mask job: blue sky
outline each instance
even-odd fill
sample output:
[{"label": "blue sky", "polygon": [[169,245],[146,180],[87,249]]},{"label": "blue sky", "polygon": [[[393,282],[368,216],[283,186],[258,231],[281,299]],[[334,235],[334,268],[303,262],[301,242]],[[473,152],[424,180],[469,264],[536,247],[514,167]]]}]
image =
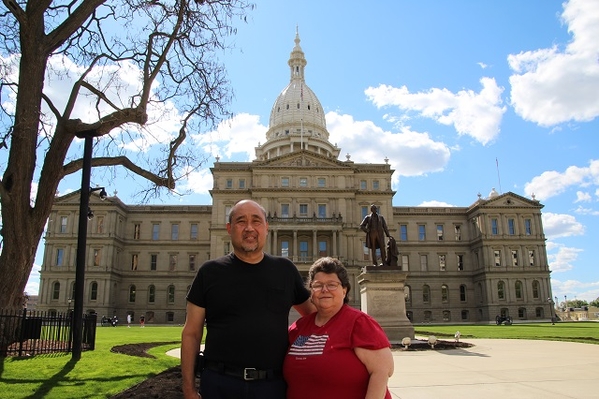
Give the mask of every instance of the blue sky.
[{"label": "blue sky", "polygon": [[[233,41],[236,48],[222,55],[235,96],[231,110],[236,116],[212,131],[191,135],[194,146],[212,155],[209,162],[180,187],[195,192],[187,196],[164,196],[162,203],[210,204],[210,167],[218,155],[222,161],[246,161],[254,159],[254,147],[264,142],[271,108],[279,93],[289,82],[288,60],[297,26],[306,58],[306,84],[315,92],[325,110],[331,140],[356,162],[382,163],[387,156],[394,171],[395,206],[438,205],[467,206],[476,201],[479,193],[485,198],[494,187],[500,193],[510,191],[529,198],[533,195],[544,204],[543,215],[554,297],[592,301],[599,297],[599,266],[592,252],[599,235],[599,40],[599,2],[584,0],[556,1],[552,0],[448,1],[322,1],[257,0],[257,8],[249,13],[248,23],[237,23],[238,32]],[[125,203],[138,203],[134,190],[146,185],[140,178],[137,185],[118,177],[109,183],[106,173],[94,170],[91,181],[117,193]],[[64,179],[59,188],[62,195],[80,187],[80,173]],[[27,290],[30,294],[38,291],[42,245]],[[72,157],[82,153],[80,145],[72,148]]]}]

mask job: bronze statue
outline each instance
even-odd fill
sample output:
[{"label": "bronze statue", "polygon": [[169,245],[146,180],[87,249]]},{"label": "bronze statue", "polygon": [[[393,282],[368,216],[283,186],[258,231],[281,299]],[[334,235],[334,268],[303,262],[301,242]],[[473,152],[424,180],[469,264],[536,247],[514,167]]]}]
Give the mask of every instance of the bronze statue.
[{"label": "bronze statue", "polygon": [[381,258],[380,267],[386,264],[385,236],[390,237],[386,222],[383,216],[378,214],[376,205],[372,204],[370,208],[371,210],[371,214],[367,215],[363,220],[360,227],[366,234],[366,246],[371,249],[372,259],[374,266],[379,266],[377,259],[376,250],[380,248]]},{"label": "bronze statue", "polygon": [[397,268],[398,266],[399,252],[398,247],[396,241],[393,236],[389,236],[389,239],[387,245],[387,258],[385,262],[384,261],[385,266]]}]

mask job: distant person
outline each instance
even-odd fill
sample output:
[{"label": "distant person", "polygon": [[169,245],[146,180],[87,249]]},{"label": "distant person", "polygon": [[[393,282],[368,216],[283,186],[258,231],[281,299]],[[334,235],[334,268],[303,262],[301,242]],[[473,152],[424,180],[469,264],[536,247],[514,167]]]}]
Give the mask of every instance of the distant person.
[{"label": "distant person", "polygon": [[378,214],[377,207],[376,205],[372,204],[370,208],[371,210],[371,214],[365,216],[365,217],[359,227],[366,233],[366,246],[371,250],[373,265],[378,266],[376,250],[380,248],[381,259],[380,266],[386,265],[385,236],[390,237],[386,222],[383,216]]},{"label": "distant person", "polygon": [[127,314],[127,325],[129,329],[131,326],[132,318],[131,314]]},{"label": "distant person", "polygon": [[387,387],[388,380],[394,370],[394,363],[388,338],[378,323],[370,316],[348,305],[348,294],[351,287],[347,271],[341,262],[337,259],[326,257],[316,261],[309,270],[309,284],[311,288],[311,299],[318,311],[301,318],[289,327],[289,349],[284,362],[284,376],[288,384],[287,399],[325,398],[344,399],[392,399]]},{"label": "distant person", "polygon": [[145,318],[144,316],[140,316],[140,327],[143,328],[145,327]]},{"label": "distant person", "polygon": [[[233,247],[233,253],[205,262],[198,271],[187,296],[187,318],[182,332],[181,363],[184,398],[225,399],[253,398],[260,399],[286,399],[286,385],[282,375],[283,362],[288,345],[287,331],[289,311],[292,306],[303,316],[315,310],[309,299],[309,294],[295,265],[287,258],[268,255],[263,252],[268,232],[268,225],[264,208],[252,200],[241,200],[232,207],[226,227]],[[207,329],[203,362],[200,368],[200,393],[196,392],[194,367],[202,339],[205,325]]]}]

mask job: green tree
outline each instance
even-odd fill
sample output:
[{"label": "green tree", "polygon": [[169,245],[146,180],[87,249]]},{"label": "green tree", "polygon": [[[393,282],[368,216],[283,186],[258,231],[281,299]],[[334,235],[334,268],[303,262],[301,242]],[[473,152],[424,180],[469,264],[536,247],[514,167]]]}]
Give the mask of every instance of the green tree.
[{"label": "green tree", "polygon": [[[232,96],[223,65],[218,62],[217,52],[229,47],[226,38],[236,33],[232,21],[236,18],[243,19],[253,6],[241,0],[3,0],[0,6],[0,123],[0,162],[2,175],[0,185],[3,245],[0,262],[0,308],[17,308],[22,306],[25,286],[61,179],[81,169],[82,159],[69,158],[69,149],[78,143],[77,137],[94,136],[92,167],[121,167],[129,174],[141,176],[149,181],[142,193],[145,199],[174,189],[176,182],[206,161],[186,139],[188,131],[199,131],[203,127],[212,127],[228,114],[227,108]],[[156,124],[174,113],[177,123],[164,129],[169,133],[158,139],[150,134],[150,124]],[[127,151],[132,145],[139,148],[160,147],[159,156],[149,156],[149,152]],[[61,88],[50,90],[48,84],[54,80],[61,80]]]},{"label": "green tree", "polygon": [[589,306],[598,307],[599,307],[599,297],[589,303]]},{"label": "green tree", "polygon": [[588,306],[588,305],[587,301],[582,300],[578,299],[574,299],[576,300],[568,300],[566,305],[570,308],[580,308],[584,306]]}]

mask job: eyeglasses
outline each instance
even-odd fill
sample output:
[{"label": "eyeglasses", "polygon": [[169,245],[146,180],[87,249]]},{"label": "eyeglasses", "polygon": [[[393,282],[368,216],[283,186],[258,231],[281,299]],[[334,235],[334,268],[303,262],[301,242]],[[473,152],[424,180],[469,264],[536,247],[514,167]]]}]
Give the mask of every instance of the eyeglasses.
[{"label": "eyeglasses", "polygon": [[325,284],[321,283],[313,283],[311,287],[313,291],[322,291],[325,286],[328,291],[332,291],[336,290],[340,285],[341,287],[341,283],[337,282],[329,282]]}]

